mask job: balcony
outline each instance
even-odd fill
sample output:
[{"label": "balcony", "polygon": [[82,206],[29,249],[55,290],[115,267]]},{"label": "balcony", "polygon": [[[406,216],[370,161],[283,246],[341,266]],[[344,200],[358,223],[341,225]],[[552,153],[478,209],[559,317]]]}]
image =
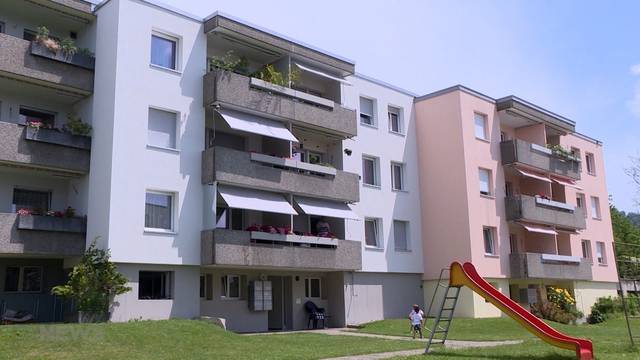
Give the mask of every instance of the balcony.
[{"label": "balcony", "polygon": [[332,101],[292,89],[271,84],[258,79],[222,70],[214,70],[204,76],[204,106],[220,105],[257,112],[267,116],[286,120],[298,125],[327,132],[344,137],[357,136],[357,127],[356,112]]},{"label": "balcony", "polygon": [[558,175],[570,178],[576,180],[580,180],[581,166],[579,161],[572,159],[567,159],[554,155],[552,151],[546,147],[516,139],[501,142],[502,165],[520,164],[538,169],[544,172]]},{"label": "balcony", "polygon": [[592,280],[591,260],[569,256],[533,253],[517,253],[510,255],[510,260],[511,278],[518,279],[551,279],[574,280]]},{"label": "balcony", "polygon": [[316,197],[345,202],[359,202],[359,179],[357,174],[346,172],[332,168],[259,154],[246,152],[218,146],[203,151],[202,182],[206,184],[216,181],[231,185],[239,185],[244,187]]},{"label": "balcony", "polygon": [[202,231],[202,265],[214,265],[288,268],[317,270],[327,270],[350,271],[361,269],[361,244],[357,241],[331,239],[306,236],[273,234],[223,229]]},{"label": "balcony", "polygon": [[61,218],[45,216],[21,216],[11,213],[0,213],[0,253],[5,254],[60,256],[61,257],[82,255],[85,249],[85,240],[86,224],[83,218]]},{"label": "balcony", "polygon": [[89,96],[93,91],[94,71],[88,67],[92,67],[92,60],[87,60],[90,64],[86,66],[79,65],[88,63],[86,59],[81,59],[80,55],[72,57],[78,61],[62,59],[42,51],[38,46],[32,46],[31,42],[5,34],[0,33],[0,75],[9,78],[27,82],[32,84],[41,85],[79,97]]},{"label": "balcony", "polygon": [[46,129],[37,129],[13,123],[0,122],[0,163],[13,166],[48,170],[73,176],[82,175],[89,172],[90,156],[90,138],[71,135],[54,130]]},{"label": "balcony", "polygon": [[521,195],[516,197],[505,197],[507,220],[512,221],[523,221],[548,225],[568,229],[578,230],[586,228],[586,221],[582,209],[567,204],[549,200],[543,198],[525,195]]}]

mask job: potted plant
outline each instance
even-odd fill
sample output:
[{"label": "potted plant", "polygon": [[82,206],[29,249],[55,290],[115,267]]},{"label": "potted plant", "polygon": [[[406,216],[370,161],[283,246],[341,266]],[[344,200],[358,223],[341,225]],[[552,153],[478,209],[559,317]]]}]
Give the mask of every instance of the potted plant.
[{"label": "potted plant", "polygon": [[97,249],[95,239],[84,253],[80,262],[73,268],[65,285],[56,286],[52,288],[52,294],[74,300],[79,313],[78,319],[79,323],[94,322],[103,322],[109,320],[109,308],[114,296],[124,294],[132,289],[126,285],[127,279],[117,271],[115,264],[110,261],[110,255],[109,250]]},{"label": "potted plant", "polygon": [[92,53],[86,49],[78,49],[73,39],[67,37],[60,41],[50,36],[50,32],[48,28],[44,26],[40,26],[37,30],[37,35],[31,46],[31,54],[66,63],[91,70],[95,69],[95,59]]}]

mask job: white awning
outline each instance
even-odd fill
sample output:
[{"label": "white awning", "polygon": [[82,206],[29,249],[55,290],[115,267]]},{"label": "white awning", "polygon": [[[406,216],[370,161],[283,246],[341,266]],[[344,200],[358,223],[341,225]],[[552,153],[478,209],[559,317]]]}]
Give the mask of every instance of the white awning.
[{"label": "white awning", "polygon": [[297,138],[280,122],[232,110],[216,110],[232,129],[261,135],[295,142],[299,142]]},{"label": "white awning", "polygon": [[230,208],[244,209],[285,214],[297,215],[298,214],[286,200],[283,195],[269,192],[245,188],[234,187],[219,185],[217,191]]},{"label": "white awning", "polygon": [[545,234],[558,235],[558,234],[554,229],[547,227],[532,225],[528,224],[520,223],[527,231],[541,233]]},{"label": "white awning", "polygon": [[294,197],[295,201],[305,214],[310,215],[333,217],[338,218],[358,220],[360,219],[357,214],[355,214],[348,204],[334,201],[299,197]]},{"label": "white awning", "polygon": [[532,172],[527,171],[520,168],[515,168],[516,171],[522,175],[528,177],[536,179],[550,183],[552,183],[552,181],[548,178],[541,175],[536,174]]},{"label": "white awning", "polygon": [[294,64],[302,70],[333,80],[340,82],[347,85],[352,85],[350,82],[344,79],[340,78],[336,76],[330,75],[318,70],[313,69],[295,62]]},{"label": "white awning", "polygon": [[562,185],[574,188],[578,190],[583,190],[583,188],[579,186],[572,180],[566,179],[567,180],[556,178],[557,177],[552,177],[552,180],[557,183]]}]

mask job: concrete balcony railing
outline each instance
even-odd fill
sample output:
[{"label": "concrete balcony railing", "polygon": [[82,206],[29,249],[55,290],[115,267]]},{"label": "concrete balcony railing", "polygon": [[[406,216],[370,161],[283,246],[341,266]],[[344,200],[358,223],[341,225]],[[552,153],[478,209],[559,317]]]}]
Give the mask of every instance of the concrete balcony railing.
[{"label": "concrete balcony railing", "polygon": [[345,202],[359,202],[359,178],[356,174],[321,166],[309,164],[296,165],[285,162],[275,167],[266,158],[274,158],[223,147],[214,147],[203,151],[202,178],[202,183],[207,184],[217,181],[227,184],[278,192],[290,193],[295,195],[310,196]]},{"label": "concrete balcony railing", "polygon": [[515,279],[534,279],[532,278],[547,279],[580,280],[592,280],[591,260],[587,259],[574,257],[535,253],[517,253],[515,254],[510,254],[510,261],[511,277]]},{"label": "concrete balcony railing", "polygon": [[571,205],[548,200],[538,197],[523,195],[505,198],[507,220],[514,221],[523,221],[554,226],[569,229],[584,229],[586,226],[586,221],[582,209],[575,207]]},{"label": "concrete balcony railing", "polygon": [[9,35],[0,33],[0,75],[11,78],[68,92],[81,97],[89,95],[93,92],[94,73],[91,69],[75,64],[71,61],[65,61],[49,55],[45,56],[36,45],[32,50],[32,43],[28,41]]},{"label": "concrete balcony railing", "polygon": [[283,238],[270,244],[258,244],[252,242],[252,236],[262,240],[264,238],[253,232],[221,229],[203,231],[201,240],[202,265],[213,265],[263,267],[349,271],[361,269],[362,262],[361,255],[361,244],[357,241],[329,239],[324,239],[335,241],[335,247],[322,247],[300,246],[300,242],[314,243],[288,237],[305,238],[300,236],[290,235],[278,235]]},{"label": "concrete balcony railing", "polygon": [[72,175],[81,175],[89,172],[90,160],[90,138],[76,136],[47,129],[36,129],[13,123],[0,122],[0,163],[29,168],[45,169]]},{"label": "concrete balcony railing", "polygon": [[70,218],[72,219],[40,216],[21,216],[11,213],[0,213],[0,254],[14,254],[60,256],[81,256],[85,249],[85,240],[86,224],[84,219]]},{"label": "concrete balcony railing", "polygon": [[344,137],[351,137],[357,135],[357,125],[356,112],[332,101],[292,89],[271,84],[258,79],[222,70],[214,70],[204,75],[204,106],[219,104],[266,114],[270,117],[275,117],[287,120],[300,126],[318,129]]},{"label": "concrete balcony railing", "polygon": [[581,167],[580,161],[572,159],[564,159],[553,154],[551,150],[546,147],[515,139],[517,140],[509,140],[501,142],[502,165],[513,164],[521,164],[538,169],[546,173],[556,174],[578,180],[580,179]]}]

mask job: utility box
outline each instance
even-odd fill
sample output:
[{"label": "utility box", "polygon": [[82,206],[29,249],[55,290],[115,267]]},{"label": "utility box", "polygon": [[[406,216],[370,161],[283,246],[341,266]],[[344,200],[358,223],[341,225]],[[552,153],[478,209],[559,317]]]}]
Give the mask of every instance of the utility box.
[{"label": "utility box", "polygon": [[272,295],[272,285],[271,281],[255,280],[249,282],[249,297],[248,295],[249,309],[252,311],[268,311],[272,310],[273,306]]}]

